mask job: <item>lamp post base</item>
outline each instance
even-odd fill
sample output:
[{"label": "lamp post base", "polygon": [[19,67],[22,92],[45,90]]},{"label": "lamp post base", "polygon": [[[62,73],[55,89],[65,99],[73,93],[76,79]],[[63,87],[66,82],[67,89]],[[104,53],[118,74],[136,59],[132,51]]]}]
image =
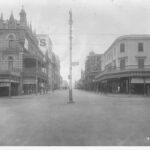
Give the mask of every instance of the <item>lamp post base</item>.
[{"label": "lamp post base", "polygon": [[73,101],[68,101],[67,104],[72,104],[76,102]]},{"label": "lamp post base", "polygon": [[73,89],[69,90],[69,102],[66,102],[69,104],[74,103],[72,96],[72,90]]}]

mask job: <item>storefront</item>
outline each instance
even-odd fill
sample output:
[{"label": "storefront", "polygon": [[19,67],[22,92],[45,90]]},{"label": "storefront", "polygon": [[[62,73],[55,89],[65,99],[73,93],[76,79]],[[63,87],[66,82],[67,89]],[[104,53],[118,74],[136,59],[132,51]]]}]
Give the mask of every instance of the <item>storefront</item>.
[{"label": "storefront", "polygon": [[17,96],[18,94],[18,90],[19,84],[15,82],[0,82],[0,96]]},{"label": "storefront", "polygon": [[29,94],[36,93],[36,79],[32,78],[28,78],[30,79],[24,79],[23,82],[23,93],[25,94]]},{"label": "storefront", "polygon": [[0,82],[0,96],[9,96],[9,89],[10,83],[6,82]]}]

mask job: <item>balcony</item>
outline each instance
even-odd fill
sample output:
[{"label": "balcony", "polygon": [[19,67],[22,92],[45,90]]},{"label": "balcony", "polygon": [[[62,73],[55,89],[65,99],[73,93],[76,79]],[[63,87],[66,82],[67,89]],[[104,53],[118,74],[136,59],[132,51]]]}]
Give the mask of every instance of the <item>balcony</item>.
[{"label": "balcony", "polygon": [[23,76],[26,77],[37,77],[35,76],[42,78],[47,78],[47,74],[48,73],[42,72],[42,70],[38,69],[37,73],[36,70],[36,68],[24,68],[23,71]]},{"label": "balcony", "polygon": [[35,77],[36,75],[36,68],[23,68],[23,76],[26,77]]},{"label": "balcony", "polygon": [[1,66],[0,71],[0,75],[9,75],[20,76],[20,72],[21,72],[19,68],[9,68],[8,65],[2,66],[0,65]]},{"label": "balcony", "polygon": [[132,76],[150,76],[150,65],[146,65],[142,68],[139,68],[138,65],[128,65],[130,66],[126,66],[123,68],[117,67],[113,67],[109,68],[106,70],[105,70],[97,75],[95,78],[96,80],[100,80],[98,79],[102,80],[106,78],[113,78],[117,77]]}]

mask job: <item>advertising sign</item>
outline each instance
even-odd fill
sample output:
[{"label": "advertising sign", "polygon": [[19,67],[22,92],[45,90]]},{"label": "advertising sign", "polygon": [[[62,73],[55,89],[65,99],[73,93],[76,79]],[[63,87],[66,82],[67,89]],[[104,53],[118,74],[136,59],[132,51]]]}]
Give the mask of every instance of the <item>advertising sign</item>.
[{"label": "advertising sign", "polygon": [[39,41],[39,47],[43,54],[46,55],[48,53],[49,58],[53,57],[52,56],[51,52],[52,54],[51,50],[52,52],[52,44],[50,39],[48,35],[42,34],[41,35],[37,35],[37,37]]}]

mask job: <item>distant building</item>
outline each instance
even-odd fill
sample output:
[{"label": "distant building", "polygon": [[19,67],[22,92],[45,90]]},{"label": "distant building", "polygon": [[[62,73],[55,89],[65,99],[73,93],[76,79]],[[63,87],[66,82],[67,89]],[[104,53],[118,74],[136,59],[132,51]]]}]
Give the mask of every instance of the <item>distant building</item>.
[{"label": "distant building", "polygon": [[61,80],[60,71],[60,61],[58,56],[56,56],[53,52],[52,55],[52,85],[53,87],[52,88],[53,90],[61,88],[60,87]]},{"label": "distant building", "polygon": [[85,66],[85,71],[84,73],[86,85],[85,87],[90,90],[91,89],[93,89],[93,80],[94,80],[96,75],[98,75],[101,71],[101,63],[102,55],[100,54],[95,54],[94,52],[90,52],[86,59]]},{"label": "distant building", "polygon": [[45,56],[47,65],[48,81],[48,90],[52,90],[53,86],[52,83],[53,85],[52,79],[53,81],[52,74],[53,70],[54,72],[53,68],[52,57],[53,53],[52,55],[53,51],[52,53],[52,42],[49,36],[50,35],[44,34],[39,34],[38,33],[37,38],[39,42],[39,47],[44,56]]},{"label": "distant building", "polygon": [[82,69],[81,71],[81,76],[80,80],[76,81],[75,84],[75,88],[78,89],[85,89],[86,87],[85,88],[86,83],[85,78],[85,73]]},{"label": "distant building", "polygon": [[114,93],[118,92],[117,87],[121,87],[119,92],[124,93],[148,94],[150,93],[150,35],[129,35],[125,36],[122,36],[116,39],[103,55],[102,60],[102,72],[97,75],[95,79],[97,80],[94,82],[99,83],[104,90],[104,85],[108,91],[106,92],[110,92]]},{"label": "distant building", "polygon": [[62,80],[62,83],[60,87],[62,88],[60,89],[68,89],[69,86],[67,81],[66,80]]},{"label": "distant building", "polygon": [[58,56],[56,54],[55,58],[56,56],[56,68],[55,72],[56,80],[56,88],[59,89],[60,89],[61,80],[60,71],[60,60]]}]

